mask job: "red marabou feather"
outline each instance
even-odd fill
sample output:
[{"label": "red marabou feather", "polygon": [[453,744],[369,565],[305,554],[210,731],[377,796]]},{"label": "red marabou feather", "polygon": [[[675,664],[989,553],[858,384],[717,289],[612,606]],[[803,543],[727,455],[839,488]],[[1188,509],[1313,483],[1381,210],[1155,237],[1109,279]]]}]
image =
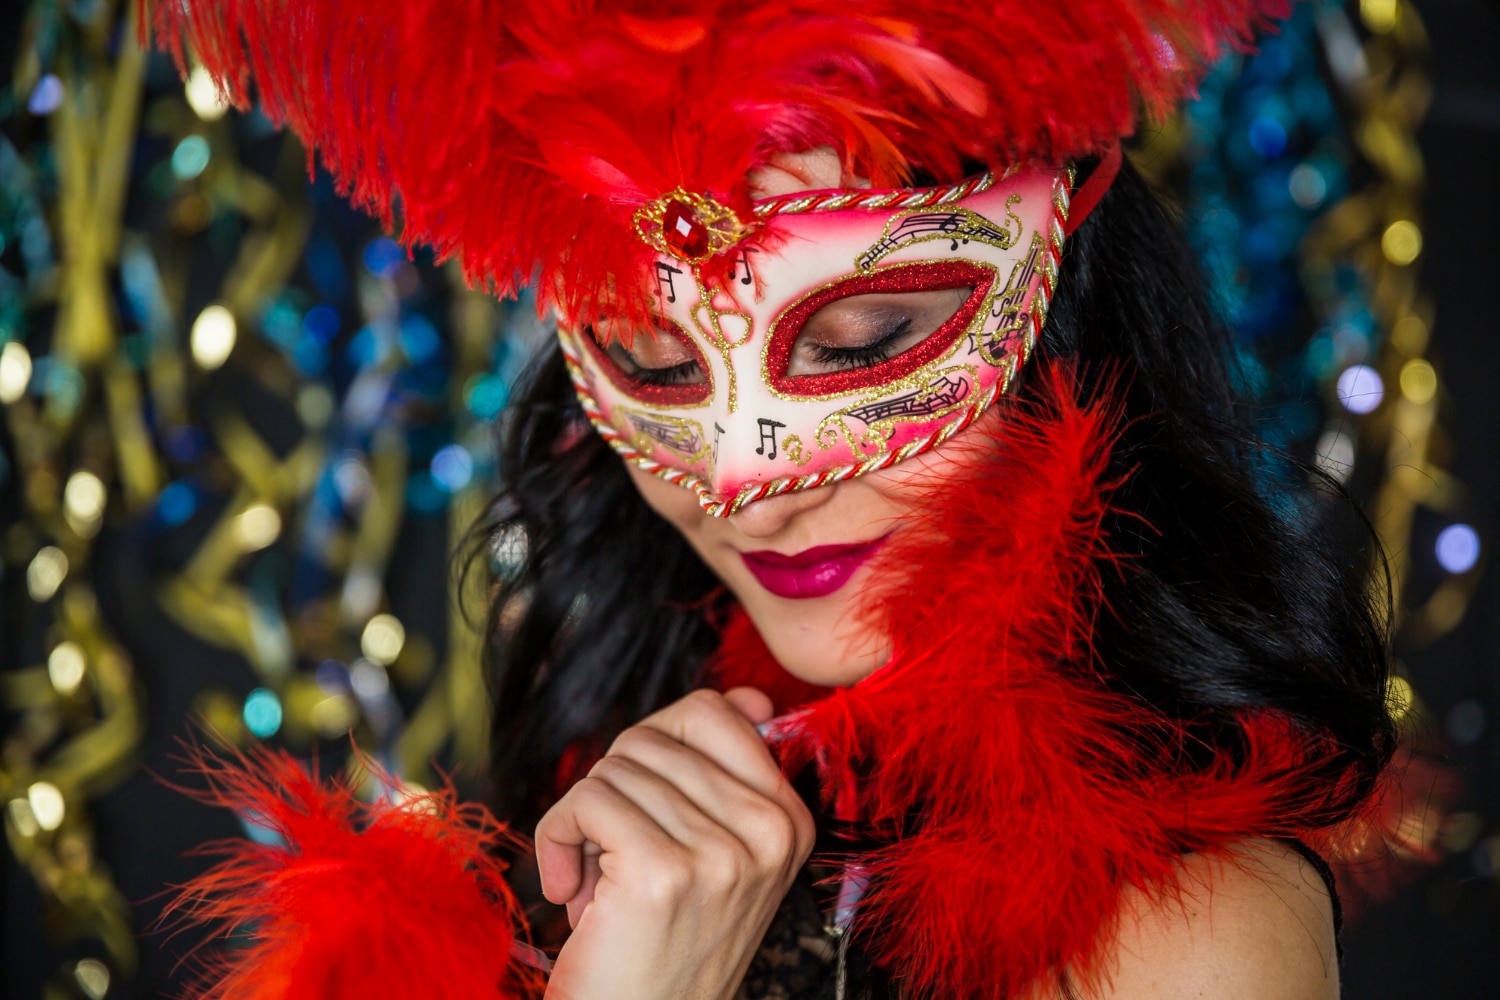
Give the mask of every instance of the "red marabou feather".
[{"label": "red marabou feather", "polygon": [[[891,571],[867,610],[872,626],[888,631],[895,645],[891,663],[863,682],[806,706],[780,729],[787,765],[817,761],[829,800],[888,835],[888,845],[862,860],[873,880],[857,921],[878,958],[922,997],[1013,997],[1029,983],[1055,987],[1060,970],[1085,981],[1098,975],[1123,889],[1135,887],[1157,897],[1171,893],[1182,853],[1220,849],[1250,837],[1298,836],[1322,843],[1316,820],[1334,792],[1305,776],[1323,744],[1270,713],[1243,717],[1244,759],[1194,772],[1182,763],[1195,748],[1183,730],[1142,703],[1107,691],[1090,644],[1093,618],[1100,613],[1100,574],[1131,571],[1111,558],[1102,530],[1110,488],[1103,478],[1115,416],[1106,404],[1077,404],[1063,376],[1053,373],[1045,407],[1012,409],[992,455],[963,479],[935,482],[878,557]],[[737,634],[715,682],[778,685],[781,672],[749,629]]]},{"label": "red marabou feather", "polygon": [[206,960],[204,978],[192,995],[200,1000],[363,1000],[374,997],[514,1000],[541,995],[539,979],[510,957],[520,918],[493,851],[507,836],[479,805],[459,804],[452,789],[422,794],[402,805],[361,803],[346,782],[320,782],[284,753],[259,749],[225,761],[193,750],[192,768],[209,778],[209,790],[193,794],[212,804],[229,807],[283,841],[274,847],[241,840],[210,845],[205,851],[223,856],[221,863],[185,886],[164,916],[165,924],[206,924],[249,939],[247,945]]},{"label": "red marabou feather", "polygon": [[1130,131],[1140,111],[1160,112],[1191,90],[1204,67],[1228,45],[1246,45],[1254,31],[1285,12],[1290,0],[946,0],[942,2],[815,0],[567,0],[400,0],[161,0],[154,15],[159,37],[185,68],[189,48],[244,107],[254,80],[267,114],[290,125],[316,151],[355,200],[391,225],[399,214],[406,239],[461,259],[468,275],[508,294],[535,281],[543,304],[588,318],[608,294],[622,310],[638,314],[647,304],[632,282],[611,284],[611,275],[646,274],[651,258],[630,224],[635,208],[676,188],[713,193],[747,217],[746,172],[777,153],[833,144],[854,173],[881,187],[900,185],[916,167],[944,180],[957,180],[964,162],[1058,161],[1100,150]]},{"label": "red marabou feather", "polygon": [[[1005,400],[1003,431],[967,475],[932,483],[878,558],[891,569],[864,611],[894,642],[891,663],[853,688],[829,692],[792,680],[772,659],[746,619],[731,623],[714,670],[715,683],[761,685],[782,709],[799,706],[777,733],[788,768],[814,761],[839,812],[860,817],[886,845],[859,860],[872,882],[855,924],[881,962],[902,977],[912,996],[1003,998],[1030,986],[1054,987],[1060,971],[1082,982],[1097,979],[1124,889],[1170,899],[1183,853],[1220,851],[1249,837],[1297,836],[1324,848],[1368,836],[1375,819],[1361,815],[1337,832],[1318,829],[1329,802],[1348,797],[1307,777],[1325,744],[1269,712],[1240,718],[1241,753],[1193,770],[1183,762],[1205,756],[1180,725],[1106,687],[1089,638],[1101,605],[1100,573],[1131,571],[1111,556],[1103,530],[1111,485],[1103,480],[1116,416],[1108,404],[1076,402],[1066,372],[1043,368],[1043,403]],[[508,957],[519,919],[491,851],[503,833],[480,807],[458,805],[450,789],[402,807],[361,805],[346,785],[321,785],[284,754],[258,751],[228,762],[197,760],[213,787],[202,797],[250,816],[283,838],[285,846],[221,845],[226,861],[188,886],[172,911],[179,918],[249,931],[253,942],[198,995],[206,1000],[304,1000],[367,996],[511,998],[536,995],[540,985]]]}]

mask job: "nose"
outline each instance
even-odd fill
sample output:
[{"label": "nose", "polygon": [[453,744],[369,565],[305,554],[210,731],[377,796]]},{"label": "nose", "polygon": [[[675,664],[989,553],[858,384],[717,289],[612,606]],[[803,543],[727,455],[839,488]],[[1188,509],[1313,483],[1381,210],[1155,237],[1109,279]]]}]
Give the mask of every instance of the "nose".
[{"label": "nose", "polygon": [[807,490],[784,493],[748,503],[727,519],[742,533],[749,538],[763,539],[772,537],[779,533],[795,518],[828,502],[836,488],[836,483]]}]

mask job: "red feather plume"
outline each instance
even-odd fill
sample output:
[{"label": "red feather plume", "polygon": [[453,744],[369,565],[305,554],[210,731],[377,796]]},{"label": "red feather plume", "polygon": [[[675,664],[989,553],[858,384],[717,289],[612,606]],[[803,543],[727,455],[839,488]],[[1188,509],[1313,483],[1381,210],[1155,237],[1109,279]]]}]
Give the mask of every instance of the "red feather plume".
[{"label": "red feather plume", "polygon": [[460,259],[468,276],[508,295],[534,282],[542,305],[589,318],[605,302],[635,318],[647,307],[643,283],[652,254],[633,232],[634,210],[676,188],[713,195],[749,220],[746,173],[780,153],[832,144],[851,172],[880,188],[901,185],[917,167],[942,180],[958,180],[965,162],[1060,161],[1101,150],[1131,131],[1139,112],[1158,113],[1189,92],[1209,61],[1287,11],[1289,0],[1069,0],[1065,3],[880,0],[677,0],[535,0],[497,3],[492,0],[163,0],[154,11],[158,36],[185,70],[190,49],[242,108],[255,81],[265,113],[291,127],[323,160],[354,200],[390,225],[400,216],[405,239]]},{"label": "red feather plume", "polygon": [[[209,781],[208,789],[189,793],[210,804],[231,808],[278,841],[269,845],[239,839],[206,846],[205,853],[223,856],[217,865],[182,888],[163,916],[165,926],[207,925],[249,940],[247,945],[206,959],[204,976],[192,995],[200,1000],[363,1000],[373,997],[430,998],[479,997],[508,1000],[541,996],[541,978],[512,957],[522,919],[502,876],[505,866],[493,852],[509,838],[481,806],[459,803],[452,788],[416,796],[400,804],[360,802],[348,782],[321,782],[285,753],[260,748],[222,760],[195,747],[188,763]],[[369,761],[361,761],[384,783],[395,784]]]},{"label": "red feather plume", "polygon": [[[1003,998],[1039,982],[1047,996],[1062,972],[1085,983],[1096,978],[1127,886],[1157,897],[1171,893],[1183,853],[1222,850],[1249,837],[1297,837],[1322,843],[1320,828],[1342,790],[1318,786],[1308,767],[1327,749],[1321,739],[1268,712],[1240,718],[1242,754],[1195,771],[1185,761],[1205,757],[1185,726],[1105,686],[1089,642],[1095,616],[1102,613],[1100,573],[1130,571],[1111,556],[1103,530],[1111,484],[1103,480],[1117,416],[1107,403],[1079,404],[1066,374],[1044,370],[1044,404],[1013,403],[992,454],[965,476],[935,482],[878,557],[892,582],[866,608],[872,626],[891,635],[895,650],[889,665],[859,684],[807,705],[778,724],[784,763],[791,769],[815,761],[836,812],[857,817],[887,845],[856,861],[871,884],[855,922],[876,956],[918,996]],[[776,684],[782,672],[753,635],[726,654],[715,677],[720,684]]]}]

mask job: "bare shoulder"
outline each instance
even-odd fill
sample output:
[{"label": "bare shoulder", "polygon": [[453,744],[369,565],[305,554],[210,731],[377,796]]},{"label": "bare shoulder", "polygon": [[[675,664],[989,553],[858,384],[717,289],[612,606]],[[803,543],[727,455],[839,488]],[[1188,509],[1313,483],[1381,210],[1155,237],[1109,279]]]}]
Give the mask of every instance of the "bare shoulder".
[{"label": "bare shoulder", "polygon": [[1185,857],[1181,866],[1180,891],[1154,900],[1141,893],[1129,893],[1124,901],[1120,930],[1109,960],[1113,970],[1108,984],[1093,993],[1088,1000],[1187,1000],[1193,998],[1232,1000],[1337,1000],[1339,986],[1332,904],[1325,883],[1311,863],[1291,847],[1271,840],[1246,841],[1229,855]]}]

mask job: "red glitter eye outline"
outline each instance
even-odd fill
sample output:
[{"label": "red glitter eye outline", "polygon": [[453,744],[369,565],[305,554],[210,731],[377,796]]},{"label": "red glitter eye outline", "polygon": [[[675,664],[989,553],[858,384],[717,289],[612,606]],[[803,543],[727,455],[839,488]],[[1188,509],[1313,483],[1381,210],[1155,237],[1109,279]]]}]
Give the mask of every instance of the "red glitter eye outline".
[{"label": "red glitter eye outline", "polygon": [[699,383],[658,385],[644,382],[624,371],[618,364],[598,343],[591,328],[585,328],[579,339],[614,386],[622,392],[641,402],[661,408],[702,404],[712,397],[712,373],[703,354],[698,346],[680,325],[666,317],[655,317],[660,325],[656,335],[671,336],[685,346],[704,374],[704,381]]},{"label": "red glitter eye outline", "polygon": [[[867,274],[855,275],[818,290],[791,305],[774,320],[768,334],[764,376],[769,386],[779,394],[797,397],[843,394],[881,386],[903,378],[944,353],[968,328],[997,278],[996,270],[970,261],[953,260],[892,265]],[[823,307],[841,299],[860,294],[936,291],[972,287],[973,292],[952,316],[919,343],[896,356],[867,367],[810,375],[786,376],[792,350],[806,322]]]}]

